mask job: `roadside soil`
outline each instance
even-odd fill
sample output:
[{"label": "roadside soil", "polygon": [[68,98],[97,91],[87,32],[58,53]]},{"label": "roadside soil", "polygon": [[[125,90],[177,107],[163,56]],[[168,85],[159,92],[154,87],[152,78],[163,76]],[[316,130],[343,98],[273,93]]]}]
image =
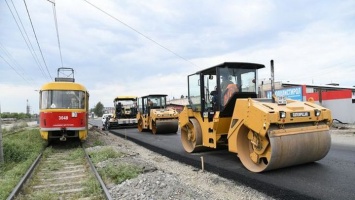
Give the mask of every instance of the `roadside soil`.
[{"label": "roadside soil", "polygon": [[[266,195],[255,190],[232,181],[222,178],[217,175],[183,164],[146,149],[128,140],[115,136],[108,132],[96,128],[91,128],[87,142],[88,144],[93,143],[98,140],[102,141],[103,145],[90,148],[87,151],[95,151],[106,146],[110,146],[117,151],[125,153],[126,156],[121,158],[108,160],[97,164],[97,168],[103,167],[109,163],[130,163],[139,166],[143,169],[143,173],[136,178],[124,181],[120,184],[106,184],[109,190],[113,199],[207,199],[270,199],[274,199]],[[333,124],[330,132],[332,139],[332,143],[335,143],[355,146],[355,125],[343,124]]]},{"label": "roadside soil", "polygon": [[136,178],[125,181],[118,185],[110,184],[105,184],[110,192],[113,199],[191,199],[219,199],[223,200],[230,199],[273,199],[257,191],[221,177],[215,174],[200,170],[173,160],[144,148],[132,142],[116,136],[108,132],[91,128],[87,142],[89,144],[101,139],[104,144],[103,146],[98,146],[86,149],[90,152],[98,150],[104,146],[110,146],[118,152],[123,152],[126,156],[116,159],[112,159],[96,164],[97,168],[106,166],[109,162],[118,164],[123,163],[130,163],[139,166],[143,169],[143,173]]}]

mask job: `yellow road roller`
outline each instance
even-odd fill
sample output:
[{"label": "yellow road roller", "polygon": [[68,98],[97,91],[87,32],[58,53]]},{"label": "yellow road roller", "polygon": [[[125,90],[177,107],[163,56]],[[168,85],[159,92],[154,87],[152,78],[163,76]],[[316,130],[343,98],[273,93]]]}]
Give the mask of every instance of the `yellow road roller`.
[{"label": "yellow road roller", "polygon": [[257,70],[266,67],[261,64],[237,62],[226,62],[197,72],[188,76],[188,104],[179,115],[179,119],[181,131],[181,141],[184,149],[190,153],[200,151],[207,148],[215,148],[227,146],[229,151],[237,153],[243,165],[252,172],[261,172],[296,165],[317,161],[325,157],[331,147],[331,138],[329,132],[332,119],[330,110],[310,101],[304,102],[278,97],[271,99],[265,99],[257,98]]},{"label": "yellow road roller", "polygon": [[138,123],[138,130],[141,132],[147,130],[151,130],[153,134],[168,133],[176,133],[178,129],[178,113],[175,109],[167,108],[166,105],[166,99],[167,95],[163,94],[152,94],[150,95],[144,96],[138,99],[138,112],[136,116]]}]

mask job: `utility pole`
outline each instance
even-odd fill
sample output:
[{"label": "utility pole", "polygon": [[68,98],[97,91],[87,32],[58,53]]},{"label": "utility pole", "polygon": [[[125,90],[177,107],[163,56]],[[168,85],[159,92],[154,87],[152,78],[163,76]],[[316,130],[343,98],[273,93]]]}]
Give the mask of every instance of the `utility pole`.
[{"label": "utility pole", "polygon": [[2,125],[1,110],[1,103],[0,106],[0,164],[3,164],[4,162],[3,146],[2,137]]}]

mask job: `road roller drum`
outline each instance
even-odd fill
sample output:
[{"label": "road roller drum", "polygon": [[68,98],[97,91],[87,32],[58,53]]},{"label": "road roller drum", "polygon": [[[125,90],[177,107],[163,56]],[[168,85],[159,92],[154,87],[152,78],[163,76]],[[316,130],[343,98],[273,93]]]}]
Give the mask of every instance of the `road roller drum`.
[{"label": "road roller drum", "polygon": [[168,133],[176,133],[178,129],[178,120],[176,119],[172,119],[174,120],[165,120],[157,121],[155,130],[156,128],[155,134]]},{"label": "road roller drum", "polygon": [[269,131],[268,136],[269,140],[267,156],[258,158],[258,154],[255,152],[257,148],[251,141],[246,134],[241,134],[238,138],[237,144],[239,148],[238,155],[244,166],[249,170],[255,172],[260,172],[280,168],[302,164],[316,161],[321,159],[326,156],[330,148],[331,143],[331,139],[328,129],[323,131],[319,131],[298,133],[278,135],[273,133],[273,131]]},{"label": "road roller drum", "polygon": [[139,107],[137,116],[138,126],[138,130],[141,132],[145,130],[151,130],[153,134],[177,133],[178,127],[178,113],[175,109],[166,107],[166,95],[158,94],[154,94],[150,95],[144,96],[138,99],[138,107]]},{"label": "road roller drum", "polygon": [[332,122],[331,111],[311,100],[306,102],[290,99],[283,96],[275,96],[271,99],[265,99],[257,98],[257,70],[266,66],[254,63],[226,62],[219,65],[202,70],[188,76],[188,104],[179,115],[179,123],[181,130],[181,139],[182,145],[186,152],[192,153],[205,148],[216,148],[227,145],[229,151],[237,154],[242,164],[249,170],[253,172],[260,172],[318,161],[326,156],[331,146],[331,138],[328,130]]}]

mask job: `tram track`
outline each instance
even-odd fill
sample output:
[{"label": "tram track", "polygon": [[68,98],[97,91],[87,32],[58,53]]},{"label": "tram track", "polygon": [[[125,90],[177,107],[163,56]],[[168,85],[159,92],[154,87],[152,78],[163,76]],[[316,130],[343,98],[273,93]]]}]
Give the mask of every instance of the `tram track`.
[{"label": "tram track", "polygon": [[25,175],[14,189],[7,199],[13,199],[17,200],[28,199],[41,199],[45,198],[58,199],[112,199],[106,187],[91,161],[83,146],[76,141],[77,145],[56,145],[49,146],[39,155]]}]

